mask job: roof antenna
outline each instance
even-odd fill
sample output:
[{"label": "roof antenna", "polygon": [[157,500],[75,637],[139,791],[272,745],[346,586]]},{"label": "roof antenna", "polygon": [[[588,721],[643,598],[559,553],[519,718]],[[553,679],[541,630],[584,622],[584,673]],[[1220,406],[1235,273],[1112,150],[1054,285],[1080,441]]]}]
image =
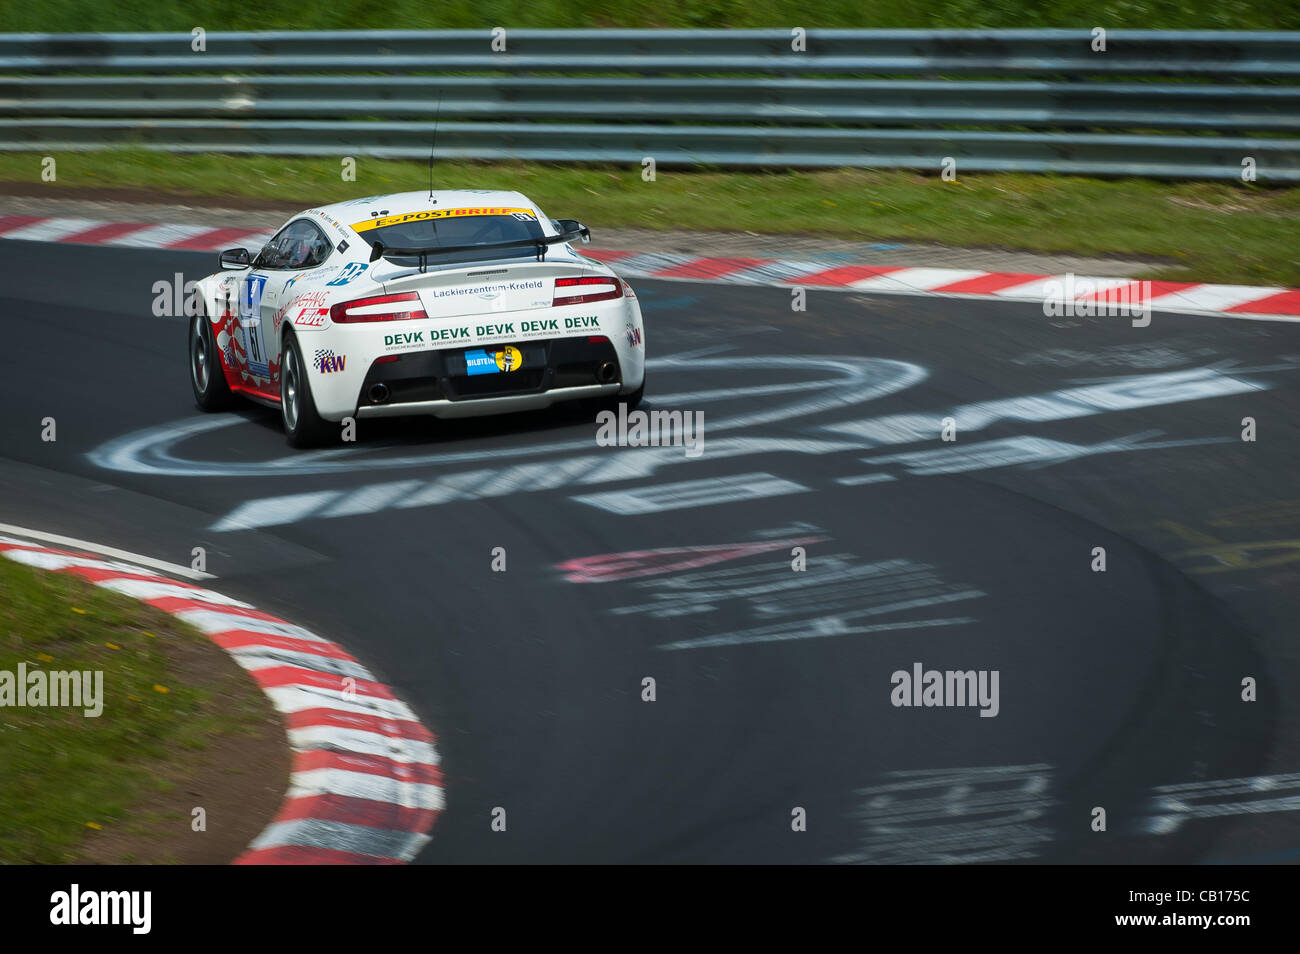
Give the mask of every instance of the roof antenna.
[{"label": "roof antenna", "polygon": [[436,142],[441,103],[441,90],[439,90],[436,112],[429,159],[429,199],[431,204],[436,204],[436,200],[433,195],[434,188],[433,169],[434,153],[436,146]]}]

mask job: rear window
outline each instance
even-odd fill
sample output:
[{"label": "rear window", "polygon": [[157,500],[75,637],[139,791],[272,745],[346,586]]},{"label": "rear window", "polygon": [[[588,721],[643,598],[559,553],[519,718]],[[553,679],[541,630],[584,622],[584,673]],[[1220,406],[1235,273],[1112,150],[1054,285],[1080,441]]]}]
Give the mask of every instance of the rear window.
[{"label": "rear window", "polygon": [[[435,210],[430,212],[370,220],[353,226],[371,246],[377,241],[390,248],[434,248],[440,246],[489,246],[495,243],[541,238],[545,234],[538,220],[524,210],[495,210],[487,214],[474,214],[468,210]],[[527,247],[502,249],[486,247],[442,256],[435,253],[428,256],[429,264],[444,262],[466,262],[507,258],[534,258],[535,249]],[[391,261],[405,263],[405,259],[389,256]]]}]

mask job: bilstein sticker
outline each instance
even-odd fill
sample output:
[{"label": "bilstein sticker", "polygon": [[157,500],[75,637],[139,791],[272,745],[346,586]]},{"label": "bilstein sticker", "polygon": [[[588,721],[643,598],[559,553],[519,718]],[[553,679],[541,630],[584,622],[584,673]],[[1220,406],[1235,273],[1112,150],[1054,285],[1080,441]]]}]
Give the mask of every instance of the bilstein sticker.
[{"label": "bilstein sticker", "polygon": [[468,375],[489,374],[519,370],[523,363],[522,353],[512,345],[502,349],[493,351],[478,349],[465,352],[464,356]]},{"label": "bilstein sticker", "polygon": [[479,349],[465,352],[464,356],[468,375],[473,376],[475,375],[497,373],[499,369],[492,357],[485,350]]}]

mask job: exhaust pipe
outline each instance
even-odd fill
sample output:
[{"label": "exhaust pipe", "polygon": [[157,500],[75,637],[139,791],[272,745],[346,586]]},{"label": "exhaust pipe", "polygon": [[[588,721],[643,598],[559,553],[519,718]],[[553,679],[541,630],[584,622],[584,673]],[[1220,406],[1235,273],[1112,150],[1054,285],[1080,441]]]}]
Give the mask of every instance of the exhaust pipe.
[{"label": "exhaust pipe", "polygon": [[368,395],[369,399],[372,404],[381,404],[385,403],[389,400],[390,394],[389,388],[384,383],[376,383],[369,388]]},{"label": "exhaust pipe", "polygon": [[603,362],[599,367],[597,373],[597,379],[602,384],[608,384],[615,380],[617,373],[617,368],[614,362]]}]

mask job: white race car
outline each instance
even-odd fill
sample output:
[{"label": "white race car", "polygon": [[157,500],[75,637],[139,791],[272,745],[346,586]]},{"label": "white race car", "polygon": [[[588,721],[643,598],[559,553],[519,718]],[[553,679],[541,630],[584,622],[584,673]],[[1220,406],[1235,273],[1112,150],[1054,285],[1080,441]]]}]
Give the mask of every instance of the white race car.
[{"label": "white race car", "polygon": [[289,443],[300,448],[339,438],[343,419],[424,414],[450,418],[542,408],[560,401],[594,398],[635,407],[644,393],[645,355],[642,316],[634,291],[609,267],[576,251],[570,243],[589,240],[589,231],[576,220],[550,220],[523,194],[500,191],[420,191],[354,200],[305,211],[290,219],[254,259],[241,247],[220,253],[221,270],[197,283],[200,308],[189,329],[191,381],[198,406],[206,411],[228,407],[234,394],[280,408]]}]

